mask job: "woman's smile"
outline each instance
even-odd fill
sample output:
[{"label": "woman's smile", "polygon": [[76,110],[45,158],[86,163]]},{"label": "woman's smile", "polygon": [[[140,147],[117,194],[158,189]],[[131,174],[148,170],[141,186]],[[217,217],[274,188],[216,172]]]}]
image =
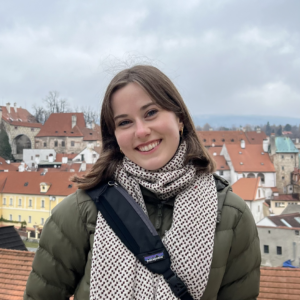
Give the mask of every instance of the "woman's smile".
[{"label": "woman's smile", "polygon": [[159,140],[151,141],[147,143],[142,144],[136,147],[137,151],[141,152],[143,154],[149,154],[154,152],[159,146],[162,140],[160,138]]}]

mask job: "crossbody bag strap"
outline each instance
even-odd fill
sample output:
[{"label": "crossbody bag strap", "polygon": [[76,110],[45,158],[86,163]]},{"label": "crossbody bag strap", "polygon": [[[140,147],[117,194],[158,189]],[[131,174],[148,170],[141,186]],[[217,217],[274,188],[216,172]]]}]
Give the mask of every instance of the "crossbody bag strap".
[{"label": "crossbody bag strap", "polygon": [[151,222],[142,209],[136,202],[127,192],[127,191],[114,181],[109,182],[98,186],[92,189],[85,191],[90,197],[108,224],[123,243],[149,271],[162,275],[176,297],[185,300],[194,300],[189,293],[185,284],[171,269],[171,262],[169,254]]}]

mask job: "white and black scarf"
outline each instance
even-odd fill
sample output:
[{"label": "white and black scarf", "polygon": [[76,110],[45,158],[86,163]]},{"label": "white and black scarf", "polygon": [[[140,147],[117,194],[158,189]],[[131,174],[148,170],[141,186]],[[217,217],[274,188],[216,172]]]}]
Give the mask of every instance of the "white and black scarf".
[{"label": "white and black scarf", "polygon": [[[217,193],[214,179],[212,174],[205,174],[197,175],[194,165],[185,165],[184,161],[186,150],[186,144],[182,142],[172,160],[166,165],[157,171],[149,171],[140,167],[125,157],[122,163],[116,172],[116,179],[138,203],[147,215],[146,208],[139,185],[143,186],[156,194],[161,200],[176,196],[174,208],[172,225],[170,229],[165,235],[162,240],[171,257],[171,268],[185,283],[190,293],[195,300],[201,299],[207,284],[212,259],[217,210]],[[90,287],[90,300],[106,299],[165,300],[176,299],[162,275],[153,274],[146,267],[142,265],[119,239],[108,225],[99,211],[94,238]]]}]

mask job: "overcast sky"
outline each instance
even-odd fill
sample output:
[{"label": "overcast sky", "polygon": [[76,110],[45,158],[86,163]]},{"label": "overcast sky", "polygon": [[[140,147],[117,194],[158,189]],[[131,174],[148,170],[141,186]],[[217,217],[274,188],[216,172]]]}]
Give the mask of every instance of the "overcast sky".
[{"label": "overcast sky", "polygon": [[193,115],[209,114],[272,115],[300,117],[300,0],[189,0],[185,1],[169,0],[160,1],[152,0],[106,1],[94,0],[82,1],[72,0],[56,1],[18,0],[10,1],[0,0],[0,105],[11,102],[31,110],[34,103],[41,104],[41,100],[51,91],[56,90],[74,106],[90,105],[98,110],[107,84],[116,71],[134,63],[150,63],[158,67],[172,79],[180,91]]}]

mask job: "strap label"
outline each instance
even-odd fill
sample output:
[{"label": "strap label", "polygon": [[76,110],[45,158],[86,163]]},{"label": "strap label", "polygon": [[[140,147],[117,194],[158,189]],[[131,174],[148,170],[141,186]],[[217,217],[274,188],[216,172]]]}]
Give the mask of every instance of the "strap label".
[{"label": "strap label", "polygon": [[161,252],[147,256],[144,256],[144,259],[146,263],[149,263],[156,262],[156,261],[164,259],[164,252]]}]

